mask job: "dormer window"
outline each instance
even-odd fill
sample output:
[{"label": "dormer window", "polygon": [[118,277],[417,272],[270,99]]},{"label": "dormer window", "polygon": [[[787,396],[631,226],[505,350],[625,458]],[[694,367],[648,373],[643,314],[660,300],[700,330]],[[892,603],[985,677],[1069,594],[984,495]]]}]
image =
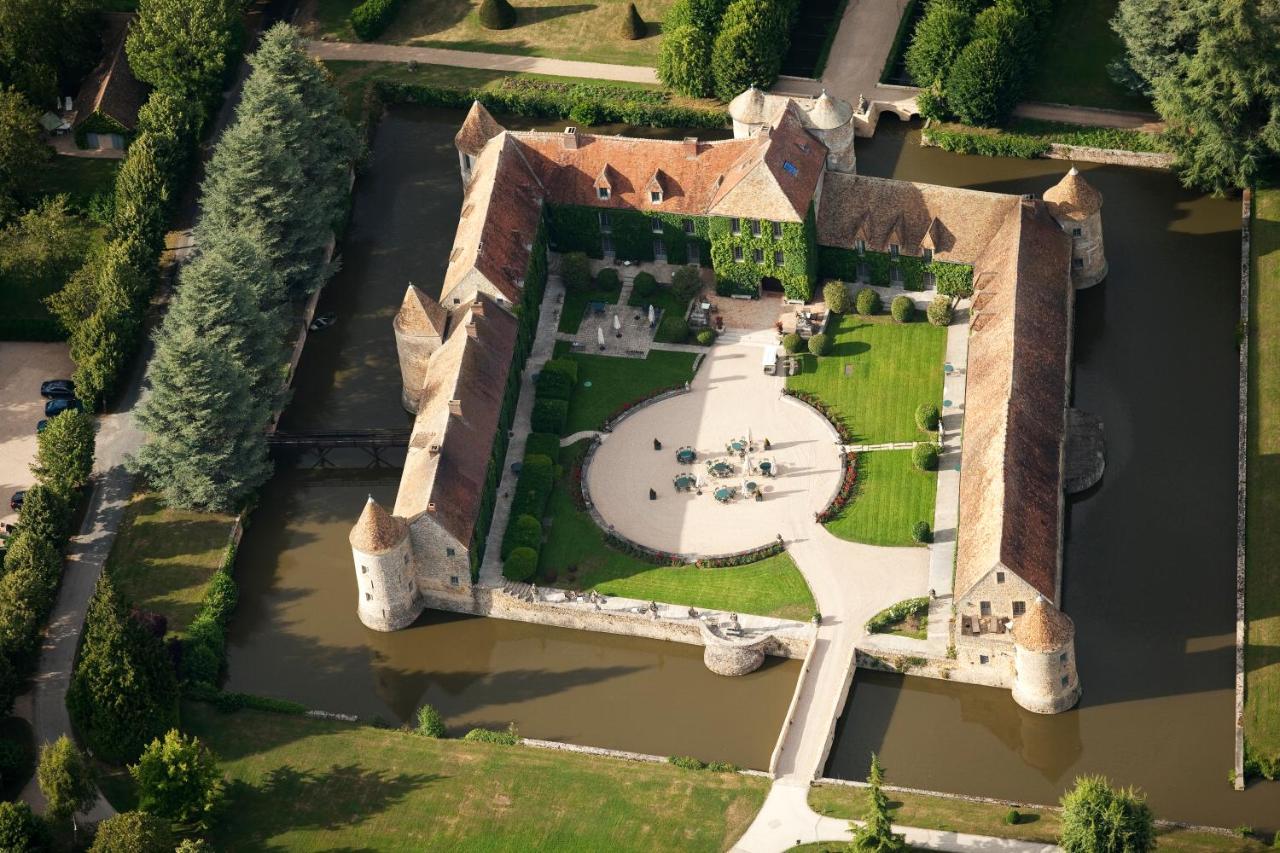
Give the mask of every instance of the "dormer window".
[{"label": "dormer window", "polygon": [[661,204],[664,199],[663,173],[660,169],[655,171],[646,185],[645,189],[648,194],[650,203],[655,204]]},{"label": "dormer window", "polygon": [[610,198],[610,189],[606,186],[598,186],[597,191],[598,199],[605,200]]},{"label": "dormer window", "polygon": [[606,164],[601,170],[594,183],[594,186],[599,200],[606,200],[610,199],[612,186],[609,174],[611,170],[610,166]]},{"label": "dormer window", "polygon": [[898,243],[894,243],[890,245],[890,254],[893,259],[898,259],[900,251],[900,247]]},{"label": "dormer window", "polygon": [[650,191],[650,199],[651,203],[658,204],[662,202],[662,191]]}]

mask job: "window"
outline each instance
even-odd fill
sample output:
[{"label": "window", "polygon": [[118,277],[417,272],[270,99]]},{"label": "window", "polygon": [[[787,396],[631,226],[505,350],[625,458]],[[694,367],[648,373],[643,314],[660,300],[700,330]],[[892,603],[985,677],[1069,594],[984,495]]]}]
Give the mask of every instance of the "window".
[{"label": "window", "polygon": [[689,243],[687,246],[687,264],[696,266],[700,264],[700,248],[698,244],[694,243]]},{"label": "window", "polygon": [[743,262],[743,249],[739,246],[735,246],[733,249],[733,260],[736,262]]},{"label": "window", "polygon": [[857,269],[857,277],[860,282],[865,282],[869,280],[869,268],[867,264],[863,263],[859,263]]},{"label": "window", "polygon": [[446,547],[446,556],[451,557],[455,556],[455,549],[451,547]]},{"label": "window", "polygon": [[865,240],[859,239],[855,241],[855,247],[857,252],[860,256],[864,254],[866,249],[866,245]]},{"label": "window", "polygon": [[890,253],[892,258],[896,260],[899,256],[900,249],[899,244],[890,244]]},{"label": "window", "polygon": [[1068,659],[1068,654],[1064,652],[1060,655],[1059,660],[1060,664],[1066,664]]},{"label": "window", "polygon": [[651,220],[651,232],[657,234],[663,233],[663,222],[659,219],[655,218]]},{"label": "window", "polygon": [[752,236],[757,237],[761,236],[761,224],[760,220],[753,220],[750,225],[751,231]]},{"label": "window", "polygon": [[784,161],[782,165],[784,171],[793,177],[799,177],[799,170],[797,166],[790,161]]},{"label": "window", "polygon": [[598,198],[604,200],[608,199],[610,196],[610,191],[608,187],[603,187],[597,187]]},{"label": "window", "polygon": [[774,266],[779,267],[783,266],[784,260],[784,252],[779,250],[773,253],[773,260]]},{"label": "window", "polygon": [[775,239],[781,239],[783,235],[783,230],[781,222],[772,222],[772,234]]},{"label": "window", "polygon": [[652,203],[661,203],[662,199],[662,193],[659,191],[650,191],[650,199]]},{"label": "window", "polygon": [[685,218],[682,222],[683,232],[688,235],[694,234],[694,220]]},{"label": "window", "polygon": [[991,616],[991,601],[980,601],[980,616]]},{"label": "window", "polygon": [[602,237],[602,252],[606,255],[611,255],[614,251],[614,245],[611,237],[607,234]]},{"label": "window", "polygon": [[895,265],[890,268],[890,279],[891,283],[900,283],[903,279],[901,268]]},{"label": "window", "polygon": [[607,231],[611,229],[611,213],[601,211],[598,215],[599,219],[599,225],[602,231]]},{"label": "window", "polygon": [[925,272],[923,275],[923,284],[926,290],[928,289],[936,287],[936,277],[934,273],[930,272]]},{"label": "window", "polygon": [[931,263],[933,256],[933,250],[925,247],[922,251],[922,259],[924,263]]},{"label": "window", "polygon": [[996,572],[996,580],[998,584],[1003,584],[1005,581],[1005,572]]},{"label": "window", "polygon": [[656,238],[653,242],[653,254],[656,261],[664,261],[666,257],[665,250],[665,246],[662,240]]},{"label": "window", "polygon": [[1024,601],[1014,601],[1012,604],[1013,616],[1017,617],[1023,615],[1026,610],[1026,605]]},{"label": "window", "polygon": [[730,230],[732,235],[739,235],[741,231],[740,219],[736,218],[730,218]]},{"label": "window", "polygon": [[452,586],[459,586],[459,576],[450,576],[450,582]]},{"label": "window", "polygon": [[1061,677],[1061,686],[1064,687],[1068,686],[1069,680],[1069,676],[1065,675]]},{"label": "window", "polygon": [[764,258],[764,254],[762,249],[758,248],[753,250],[753,262],[757,264],[763,264]]},{"label": "window", "polygon": [[1083,259],[1078,257],[1072,259],[1072,265],[1073,269],[1083,269],[1084,263]]},{"label": "window", "polygon": [[363,565],[361,565],[361,570],[362,574],[367,574],[368,572],[367,566]]},{"label": "window", "polygon": [[979,655],[979,662],[984,665],[989,663],[990,658],[986,655]]},{"label": "window", "polygon": [[1078,237],[1082,236],[1082,228],[1078,227],[1072,227],[1072,237]]}]

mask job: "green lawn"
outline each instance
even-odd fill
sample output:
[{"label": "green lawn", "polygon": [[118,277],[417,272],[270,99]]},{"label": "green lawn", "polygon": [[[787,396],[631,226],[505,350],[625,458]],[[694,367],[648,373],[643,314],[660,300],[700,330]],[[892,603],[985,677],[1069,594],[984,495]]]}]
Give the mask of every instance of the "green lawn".
[{"label": "green lawn", "polygon": [[866,317],[850,314],[839,316],[834,322],[834,345],[832,354],[819,359],[807,354],[801,355],[802,371],[787,380],[787,388],[815,394],[840,413],[857,443],[911,442],[924,437],[914,423],[914,411],[919,404],[930,401],[941,406],[946,331],[923,321],[897,325],[888,316]]},{"label": "green lawn", "polygon": [[589,515],[575,504],[571,472],[589,444],[585,440],[561,451],[562,474],[553,491],[547,513],[553,521],[540,555],[538,579],[541,583],[580,590],[595,589],[605,594],[698,607],[802,620],[811,618],[816,608],[804,578],[786,553],[744,566],[725,568],[707,568],[659,566],[614,550],[605,543],[602,532]]},{"label": "green lawn", "polygon": [[[617,32],[629,0],[597,0],[591,3],[566,4],[555,0],[521,0],[513,4],[517,10],[517,23],[508,30],[485,29],[474,14],[480,0],[401,0],[399,11],[388,29],[377,38],[379,42],[507,54],[514,54],[632,65],[652,66],[656,63],[662,19],[672,0],[635,0],[636,7],[648,27],[647,37],[632,41],[623,39]],[[352,41],[357,40],[347,20],[354,0],[317,0],[314,19],[303,23],[304,30],[313,37]]]},{"label": "green lawn", "polygon": [[1145,97],[1135,95],[1112,80],[1107,71],[1107,64],[1123,55],[1123,45],[1108,24],[1115,13],[1119,0],[1077,0],[1056,4],[1049,30],[1037,55],[1035,68],[1025,94],[1025,100],[1119,110],[1151,112],[1152,106]]},{"label": "green lawn", "polygon": [[67,194],[74,208],[80,209],[87,203],[89,198],[97,194],[114,192],[115,178],[122,161],[117,159],[54,156],[47,164],[41,167],[33,182],[33,191],[40,195]]},{"label": "green lawn", "polygon": [[422,738],[403,731],[249,711],[225,714],[202,704],[183,705],[184,728],[213,747],[229,780],[229,802],[208,839],[217,850],[408,850],[493,851],[576,850],[642,851],[661,850],[718,851],[727,849],[745,830],[763,802],[769,784],[767,779],[728,773],[716,773],[545,750]]},{"label": "green lawn", "polygon": [[155,494],[139,493],[134,496],[126,510],[106,565],[123,598],[141,609],[158,612],[167,617],[170,632],[182,632],[198,612],[209,578],[222,565],[234,516],[216,513],[203,513],[166,508]]},{"label": "green lawn", "polygon": [[1252,237],[1253,273],[1250,306],[1248,448],[1247,564],[1246,613],[1247,620],[1245,733],[1250,750],[1280,766],[1280,524],[1275,523],[1280,516],[1280,188],[1256,192]]},{"label": "green lawn", "polygon": [[[1056,844],[1061,830],[1060,812],[1056,809],[1018,809],[1022,817],[1018,825],[1005,824],[1004,819],[1010,807],[1004,804],[972,802],[920,794],[887,791],[894,823],[914,827],[1018,839],[1045,844]],[[1269,848],[1253,840],[1167,826],[1157,828],[1158,849],[1167,853],[1254,853]],[[860,819],[865,818],[867,796],[864,789],[830,785],[817,785],[810,789],[809,802],[813,809],[821,814],[839,818]]]},{"label": "green lawn", "polygon": [[586,313],[589,303],[594,301],[609,304],[616,304],[621,293],[621,283],[615,288],[594,288],[589,291],[566,291],[558,324],[558,332],[576,334]]},{"label": "green lawn", "polygon": [[567,436],[582,430],[598,430],[607,418],[626,403],[647,398],[660,389],[690,381],[693,376],[694,353],[651,351],[645,360],[568,352],[568,343],[563,341],[556,344],[556,356],[567,355],[579,363],[579,381],[572,398],[568,418],[563,434]]},{"label": "green lawn", "polygon": [[937,476],[936,472],[924,472],[913,466],[910,450],[882,450],[865,452],[858,454],[858,477],[854,498],[837,517],[826,524],[827,529],[839,538],[867,544],[885,546],[917,546],[912,536],[913,525],[922,520],[933,526]]}]

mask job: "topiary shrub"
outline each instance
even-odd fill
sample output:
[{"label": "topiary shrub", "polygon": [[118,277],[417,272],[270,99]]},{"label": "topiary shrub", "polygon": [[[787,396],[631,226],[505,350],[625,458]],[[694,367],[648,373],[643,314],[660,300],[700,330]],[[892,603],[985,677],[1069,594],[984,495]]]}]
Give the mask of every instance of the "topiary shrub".
[{"label": "topiary shrub", "polygon": [[535,401],[531,417],[531,427],[533,431],[560,434],[563,430],[567,418],[568,408],[568,402],[563,400],[547,399],[541,399]]},{"label": "topiary shrub", "polygon": [[367,0],[352,9],[349,17],[352,28],[359,39],[363,41],[370,41],[374,39],[384,31],[394,18],[398,10],[399,0]]},{"label": "topiary shrub", "polygon": [[821,357],[829,354],[832,348],[831,339],[826,333],[819,333],[811,336],[808,340],[808,350],[813,356]]},{"label": "topiary shrub", "polygon": [[1015,809],[1010,809],[1004,816],[1004,823],[1008,825],[1017,825],[1021,819],[1020,813]]},{"label": "topiary shrub", "polygon": [[699,345],[706,346],[712,345],[716,339],[716,332],[712,329],[701,329],[696,336],[696,340]]},{"label": "topiary shrub", "polygon": [[939,411],[937,405],[932,403],[923,403],[916,408],[914,417],[918,428],[924,431],[932,432],[937,431],[940,417]]},{"label": "topiary shrub", "polygon": [[573,383],[564,373],[540,371],[535,384],[535,391],[536,399],[548,399],[568,401],[572,395]]},{"label": "topiary shrub", "polygon": [[446,737],[446,727],[442,716],[439,711],[429,704],[425,704],[417,711],[415,731],[418,735],[434,739],[440,739]]},{"label": "topiary shrub", "polygon": [[913,319],[915,312],[915,308],[913,300],[909,296],[903,295],[898,295],[892,301],[890,307],[890,313],[894,320],[899,323],[904,323],[909,322]]},{"label": "topiary shrub", "polygon": [[702,285],[701,275],[698,267],[690,265],[677,269],[673,275],[672,288],[675,295],[685,303],[698,293]]},{"label": "topiary shrub", "polygon": [[571,252],[563,255],[561,262],[561,279],[566,289],[572,291],[588,291],[591,286],[591,276],[589,262],[587,256],[584,252]]},{"label": "topiary shrub", "polygon": [[828,310],[840,314],[849,313],[851,304],[848,288],[842,281],[830,281],[824,285],[823,292],[824,301]]},{"label": "topiary shrub", "polygon": [[684,343],[688,338],[690,331],[687,321],[678,316],[666,315],[661,319],[656,339],[661,342],[679,344]]},{"label": "topiary shrub", "polygon": [[919,521],[913,526],[912,535],[914,542],[927,544],[933,541],[933,535],[930,526],[926,521]]},{"label": "topiary shrub", "polygon": [[516,21],[516,11],[507,0],[482,0],[477,14],[480,22],[486,29],[499,30],[512,28]]},{"label": "topiary shrub", "polygon": [[928,442],[919,442],[912,448],[912,459],[914,466],[923,471],[932,471],[937,469],[940,449],[938,445]]},{"label": "topiary shrub", "polygon": [[617,270],[612,267],[603,267],[596,275],[595,284],[597,289],[603,291],[613,291],[620,289],[620,279]]},{"label": "topiary shrub", "polygon": [[633,281],[633,293],[639,297],[647,300],[657,292],[658,286],[657,282],[653,275],[647,272],[639,272],[635,277]]},{"label": "topiary shrub", "polygon": [[530,454],[526,454],[517,483],[510,510],[511,515],[509,525],[514,525],[516,517],[527,514],[537,518],[541,518],[554,483],[554,465],[548,457]]},{"label": "topiary shrub", "polygon": [[561,373],[567,377],[572,385],[576,385],[578,378],[578,362],[572,358],[556,358],[547,361],[542,368],[542,373],[552,372]]},{"label": "topiary shrub", "polygon": [[512,550],[504,561],[503,574],[507,579],[515,581],[526,581],[536,573],[538,558],[538,552],[528,547],[520,547]]},{"label": "topiary shrub", "polygon": [[540,549],[542,543],[543,533],[542,525],[538,518],[527,514],[523,514],[515,518],[510,533],[504,538],[503,546],[507,554],[519,547],[526,547],[536,551]]},{"label": "topiary shrub", "polygon": [[804,341],[797,333],[789,333],[782,338],[782,345],[785,351],[789,354],[795,354],[801,351],[804,346]]},{"label": "topiary shrub", "polygon": [[933,299],[927,309],[927,319],[933,326],[944,327],[951,324],[953,317],[953,309],[949,298],[940,296]]},{"label": "topiary shrub", "polygon": [[639,14],[633,2],[628,4],[627,11],[624,16],[619,31],[621,38],[625,40],[636,40],[644,38],[647,34],[647,26]]},{"label": "topiary shrub", "polygon": [[558,434],[534,432],[527,436],[525,448],[525,456],[536,455],[546,456],[554,462],[558,461],[560,447]]},{"label": "topiary shrub", "polygon": [[882,305],[881,299],[878,293],[872,287],[863,287],[857,292],[856,303],[857,313],[861,315],[868,316],[874,315],[880,312]]}]

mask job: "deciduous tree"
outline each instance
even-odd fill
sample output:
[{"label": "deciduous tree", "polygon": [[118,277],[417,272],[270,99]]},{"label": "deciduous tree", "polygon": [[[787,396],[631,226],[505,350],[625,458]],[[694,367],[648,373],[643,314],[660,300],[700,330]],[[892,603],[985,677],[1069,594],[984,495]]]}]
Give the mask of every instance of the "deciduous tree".
[{"label": "deciduous tree", "polygon": [[679,93],[692,97],[706,97],[712,94],[714,85],[711,63],[711,58],[714,36],[690,23],[671,30],[665,30],[660,47],[656,73],[662,83]]},{"label": "deciduous tree", "polygon": [[721,100],[728,101],[749,87],[768,88],[776,81],[789,40],[787,12],[781,5],[773,0],[734,0],[726,9],[713,47],[712,58],[715,93]]},{"label": "deciduous tree", "polygon": [[1001,124],[1007,119],[1016,103],[1018,95],[1016,80],[1017,65],[1014,56],[1003,43],[990,39],[980,39],[969,42],[950,69],[945,86],[946,101],[950,110],[964,123],[979,126],[991,126]]},{"label": "deciduous tree", "polygon": [[75,813],[88,810],[97,800],[97,791],[91,766],[77,747],[65,734],[53,743],[42,746],[37,771],[37,779],[40,789],[46,800],[46,814],[51,821],[62,822],[73,818]]},{"label": "deciduous tree", "polygon": [[1061,800],[1063,810],[1060,844],[1067,853],[1145,853],[1156,848],[1152,814],[1141,794],[1133,789],[1115,790],[1103,776],[1085,776],[1077,779],[1075,785]]},{"label": "deciduous tree", "polygon": [[218,92],[227,62],[238,38],[240,4],[234,0],[140,0],[137,18],[130,30],[126,46],[131,69],[139,79],[182,98],[208,104]]},{"label": "deciduous tree", "polygon": [[970,32],[973,25],[973,14],[961,3],[954,0],[931,0],[925,14],[916,25],[905,58],[906,68],[917,84],[923,87],[945,78],[952,65],[969,40]]},{"label": "deciduous tree", "polygon": [[174,835],[166,821],[140,811],[129,811],[112,816],[98,825],[93,844],[89,849],[90,853],[172,853],[174,849]]},{"label": "deciduous tree", "polygon": [[194,736],[188,737],[175,730],[170,730],[160,739],[155,739],[145,748],[136,765],[130,766],[130,774],[137,785],[139,810],[168,820],[178,825],[207,827],[210,819],[222,800],[225,788],[216,757]]},{"label": "deciduous tree", "polygon": [[49,158],[52,150],[43,141],[38,120],[38,112],[18,90],[0,88],[0,196],[12,197],[41,164]]},{"label": "deciduous tree", "polygon": [[41,483],[70,500],[74,492],[86,484],[92,471],[95,445],[94,423],[91,415],[81,411],[69,410],[50,420],[43,431],[38,435],[36,457],[31,469]]}]

